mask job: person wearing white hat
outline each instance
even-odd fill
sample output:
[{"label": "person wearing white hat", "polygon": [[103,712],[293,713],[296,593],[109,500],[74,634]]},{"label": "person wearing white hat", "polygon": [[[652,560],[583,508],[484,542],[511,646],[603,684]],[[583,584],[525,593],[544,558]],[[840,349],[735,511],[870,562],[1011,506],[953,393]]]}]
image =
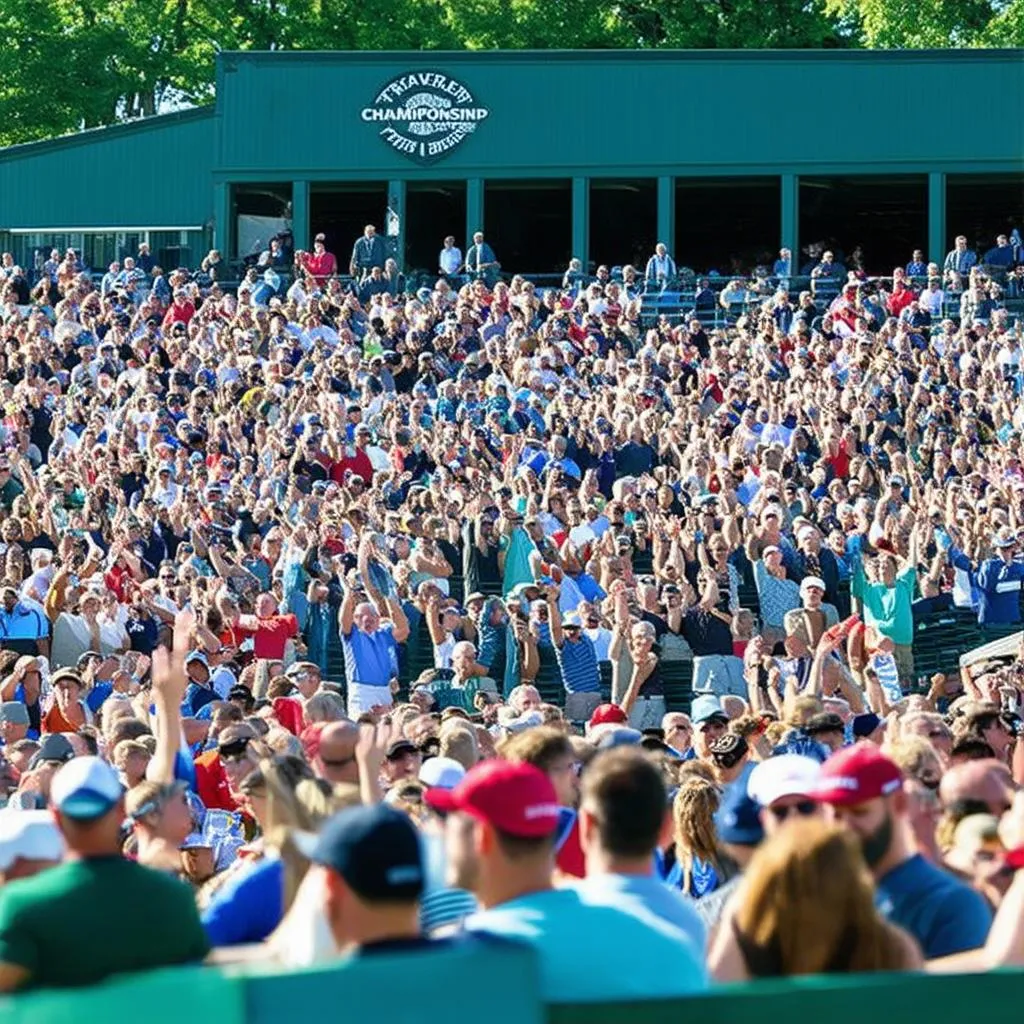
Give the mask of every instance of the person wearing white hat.
[{"label": "person wearing white hat", "polygon": [[459,762],[449,757],[435,756],[424,761],[419,770],[418,779],[425,786],[429,788],[454,789],[466,774],[466,768]]},{"label": "person wearing white hat", "polygon": [[812,796],[820,774],[820,764],[812,758],[801,754],[782,754],[758,763],[750,774],[748,784],[748,795],[761,807],[760,816],[766,835],[770,836],[776,833],[787,821],[802,817],[818,816],[822,813],[820,805]]},{"label": "person wearing white hat", "polygon": [[[202,961],[210,949],[191,890],[177,879],[122,857],[121,827],[125,817],[124,792],[115,769],[99,757],[86,756],[70,759],[53,777],[50,793],[51,814],[71,856],[64,862],[0,890],[0,992],[42,987],[78,987],[94,984],[115,974]],[[111,907],[133,908],[133,913],[111,913]]]},{"label": "person wearing white hat", "polygon": [[47,810],[16,810],[6,809],[0,812],[0,882],[4,883],[33,876],[46,869],[60,863],[64,854],[64,842],[51,813]]},{"label": "person wearing white hat", "polygon": [[826,590],[825,582],[819,577],[807,575],[801,582],[799,590],[801,607],[788,611],[784,617],[784,627],[787,638],[794,637],[807,647],[809,653],[813,652],[825,630],[839,621],[838,611],[834,605],[823,601]]}]

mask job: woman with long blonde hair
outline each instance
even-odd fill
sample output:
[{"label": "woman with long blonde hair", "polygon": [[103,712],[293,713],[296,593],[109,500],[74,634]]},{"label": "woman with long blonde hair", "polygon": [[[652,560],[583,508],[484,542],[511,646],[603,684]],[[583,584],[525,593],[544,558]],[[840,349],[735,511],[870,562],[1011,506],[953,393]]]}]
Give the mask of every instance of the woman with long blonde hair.
[{"label": "woman with long blonde hair", "polygon": [[855,836],[839,826],[816,819],[801,819],[789,823],[757,849],[711,948],[708,967],[718,981],[737,981],[760,977],[918,969],[923,963],[919,949],[909,934],[884,920],[874,906],[873,884]]},{"label": "woman with long blonde hair", "polygon": [[714,782],[695,774],[683,779],[673,802],[673,844],[663,855],[662,876],[667,884],[679,889],[686,895],[699,898],[712,892],[736,873],[736,866],[724,851],[718,839],[713,818],[721,803],[721,788]]}]

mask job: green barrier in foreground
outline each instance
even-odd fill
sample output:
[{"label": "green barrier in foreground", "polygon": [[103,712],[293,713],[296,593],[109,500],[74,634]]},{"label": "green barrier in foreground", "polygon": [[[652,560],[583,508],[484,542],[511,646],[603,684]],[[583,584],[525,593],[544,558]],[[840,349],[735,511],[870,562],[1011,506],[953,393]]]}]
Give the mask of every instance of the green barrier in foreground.
[{"label": "green barrier in foreground", "polygon": [[[0,1024],[181,1024],[185,1020],[229,1024],[276,1024],[335,1018],[358,1024],[433,1024],[543,1024],[679,1024],[699,1018],[700,1024],[762,1024],[827,1016],[829,1024],[909,1024],[920,1019],[932,1024],[963,1024],[966,1015],[984,1014],[987,1019],[1018,1020],[1024,988],[1024,970],[1001,971],[983,975],[852,975],[769,981],[730,987],[682,1001],[545,1007],[539,1002],[536,963],[531,950],[501,945],[436,951],[413,956],[377,955],[334,966],[293,972],[206,968],[172,969],[115,981],[86,990],[38,993],[0,1000]],[[614,951],[609,951],[609,962],[594,969],[614,969]]]}]

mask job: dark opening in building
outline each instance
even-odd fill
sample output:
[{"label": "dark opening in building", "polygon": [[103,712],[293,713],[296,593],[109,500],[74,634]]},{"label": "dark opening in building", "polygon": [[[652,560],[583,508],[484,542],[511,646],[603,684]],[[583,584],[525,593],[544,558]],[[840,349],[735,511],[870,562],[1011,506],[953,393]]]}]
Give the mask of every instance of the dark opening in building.
[{"label": "dark opening in building", "polygon": [[736,179],[677,179],[675,197],[675,252],[671,254],[680,268],[685,266],[699,273],[716,270],[723,275],[748,273],[759,264],[771,263],[779,246],[781,187],[779,177]]},{"label": "dark opening in building", "polygon": [[590,217],[589,240],[589,259],[592,269],[602,264],[610,267],[631,264],[642,272],[656,245],[657,209],[657,182],[653,179],[621,180],[598,180],[590,181],[589,208]]},{"label": "dark opening in building", "polygon": [[260,252],[267,248],[272,237],[291,230],[292,224],[292,187],[290,182],[284,183],[234,185],[232,196],[234,209],[234,232],[231,241],[233,255],[243,259],[250,256],[258,256]]},{"label": "dark opening in building", "polygon": [[946,211],[946,227],[948,236],[944,241],[946,252],[953,248],[955,237],[962,234],[967,236],[969,247],[973,248],[980,258],[995,245],[996,235],[1009,234],[1015,228],[1024,231],[1024,175],[1002,177],[984,176],[951,176],[947,178]]},{"label": "dark opening in building", "polygon": [[430,278],[423,283],[433,283],[439,272],[438,257],[446,236],[454,235],[456,245],[465,257],[466,215],[466,182],[408,182],[404,222],[405,248],[404,264],[407,280],[411,281],[419,277]]},{"label": "dark opening in building", "polygon": [[895,266],[904,266],[910,261],[914,249],[928,250],[928,186],[924,175],[892,178],[801,178],[799,188],[799,238],[801,250],[798,262],[802,272],[819,261],[811,250],[831,249],[837,262],[850,269],[862,269],[871,275],[889,276]]},{"label": "dark opening in building", "polygon": [[563,181],[489,181],[485,183],[484,207],[485,235],[501,265],[503,275],[508,276],[516,273],[533,274],[563,273],[571,256],[572,220],[571,182],[567,179]]},{"label": "dark opening in building", "polygon": [[323,233],[326,237],[326,246],[337,258],[339,273],[348,274],[353,246],[368,224],[373,224],[380,235],[385,236],[387,203],[387,187],[385,182],[350,182],[318,185],[311,188],[309,237],[311,243],[316,234]]}]

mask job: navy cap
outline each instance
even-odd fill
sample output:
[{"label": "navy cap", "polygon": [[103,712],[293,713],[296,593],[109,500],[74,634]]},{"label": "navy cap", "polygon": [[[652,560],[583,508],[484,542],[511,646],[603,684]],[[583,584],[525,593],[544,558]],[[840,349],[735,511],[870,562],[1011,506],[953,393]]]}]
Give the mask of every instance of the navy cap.
[{"label": "navy cap", "polygon": [[419,898],[424,888],[423,860],[418,833],[408,816],[387,805],[349,807],[328,819],[318,834],[298,833],[295,838],[300,850],[313,861],[335,871],[358,896],[369,902],[410,902]]},{"label": "navy cap", "polygon": [[754,766],[750,766],[750,770],[746,770],[730,785],[725,789],[719,808],[714,817],[714,821],[719,838],[724,842],[744,846],[755,846],[762,841],[764,834],[760,819],[760,806],[750,795],[748,789],[749,778]]},{"label": "navy cap", "polygon": [[855,716],[852,720],[852,734],[857,739],[866,738],[876,731],[883,721],[878,715],[872,712],[867,712]]}]

